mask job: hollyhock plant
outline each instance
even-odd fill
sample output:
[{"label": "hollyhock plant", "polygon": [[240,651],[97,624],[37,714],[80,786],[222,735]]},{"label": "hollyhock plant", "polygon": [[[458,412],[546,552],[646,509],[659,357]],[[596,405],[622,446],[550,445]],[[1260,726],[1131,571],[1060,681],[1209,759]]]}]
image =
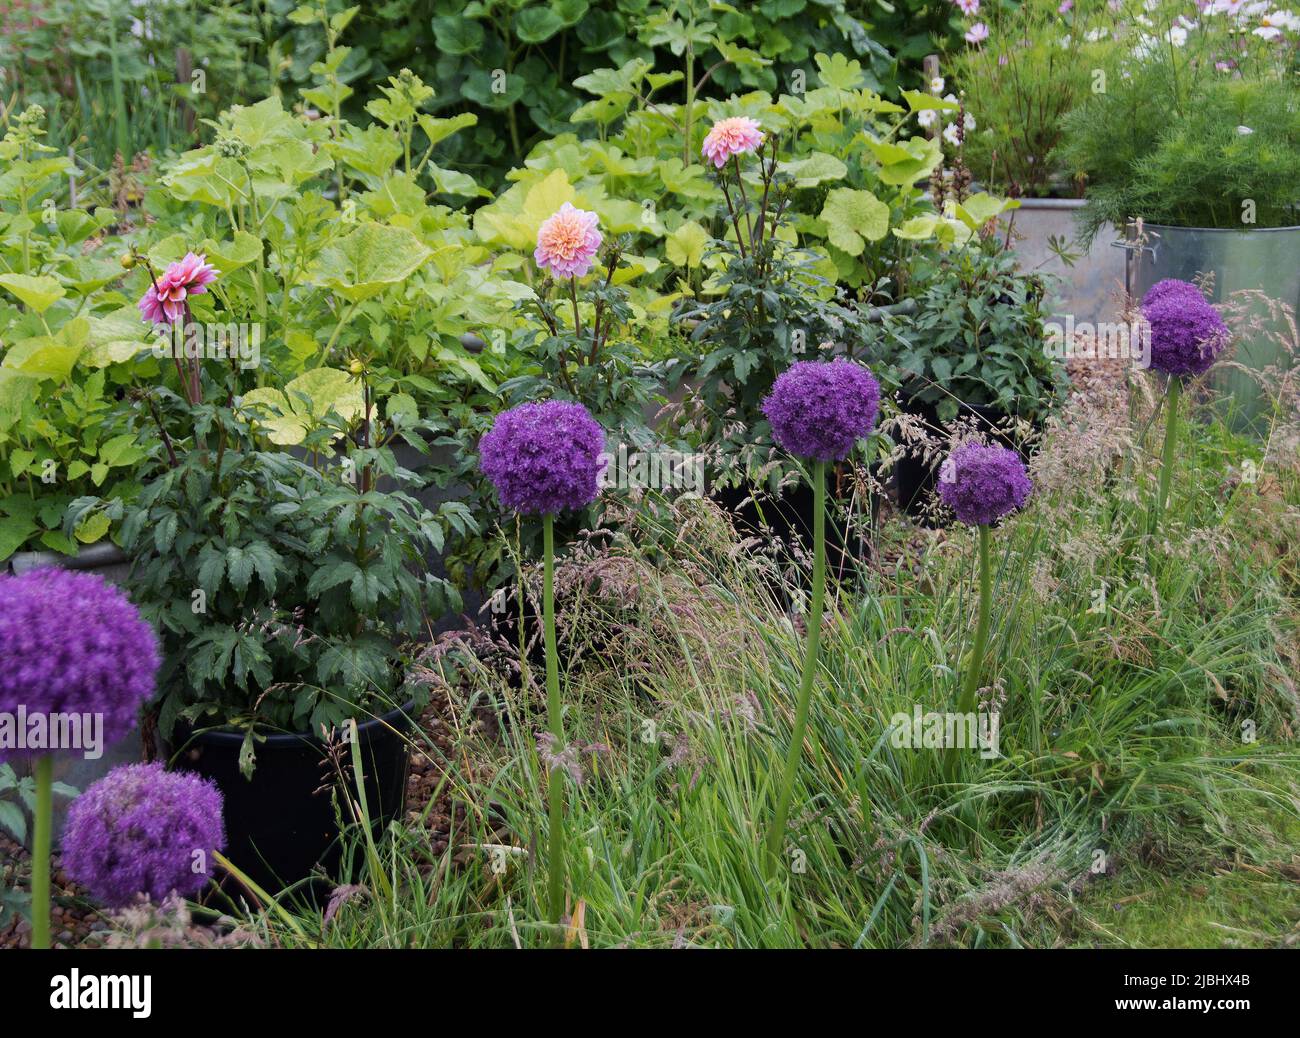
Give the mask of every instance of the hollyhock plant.
[{"label": "hollyhock plant", "polygon": [[548,722],[551,738],[549,793],[548,913],[551,924],[558,924],[563,916],[565,892],[565,867],[563,834],[564,772],[556,763],[564,759],[565,744],[560,697],[554,611],[554,516],[558,511],[583,509],[599,495],[599,477],[604,466],[604,432],[581,404],[559,401],[523,404],[499,414],[480,444],[480,467],[494,485],[503,506],[517,512],[544,516],[544,568],[543,615],[545,636]]},{"label": "hollyhock plant", "polygon": [[1179,413],[1183,378],[1205,374],[1228,343],[1229,333],[1220,315],[1193,283],[1166,278],[1152,287],[1142,301],[1142,315],[1149,329],[1152,367],[1168,376],[1166,395],[1166,428],[1158,486],[1148,517],[1148,532],[1154,533],[1159,525],[1159,518],[1167,503],[1171,478],[1176,459]]},{"label": "hollyhock plant", "polygon": [[[968,443],[954,450],[940,469],[939,496],[955,513],[960,522],[978,528],[979,584],[979,603],[975,638],[957,707],[959,713],[974,713],[990,623],[992,585],[990,547],[990,525],[1024,506],[1033,489],[1021,456],[1012,449]],[[947,762],[950,769],[955,759],[950,753]]]},{"label": "hollyhock plant", "polygon": [[174,324],[183,320],[189,314],[188,301],[190,296],[206,293],[207,285],[217,279],[216,268],[206,262],[206,255],[188,252],[182,259],[169,265],[160,277],[153,280],[137,305],[144,320],[153,324]]},{"label": "hollyhock plant", "polygon": [[763,412],[771,425],[774,441],[790,454],[813,461],[814,517],[814,558],[812,601],[808,624],[808,640],[796,706],[796,713],[773,822],[766,841],[765,869],[770,878],[780,857],[793,787],[809,715],[813,677],[817,668],[825,584],[825,505],[827,463],[842,460],[872,431],[879,413],[880,385],[867,367],[842,358],[829,362],[804,361],[794,364],[775,380],[770,395],[763,401]]},{"label": "hollyhock plant", "polygon": [[199,893],[212,874],[212,858],[225,847],[221,795],[216,786],[194,774],[166,771],[161,763],[122,765],[91,786],[70,805],[63,841],[63,863],[70,877],[88,889],[94,898],[110,908],[123,908],[143,893],[157,903],[173,893],[186,897]]},{"label": "hollyhock plant", "polygon": [[52,817],[53,753],[73,749],[53,745],[52,717],[72,714],[98,726],[99,750],[119,742],[134,727],[139,708],[153,693],[160,659],[156,635],[121,591],[94,574],[46,567],[17,576],[0,575],[0,714],[27,719],[22,732],[7,732],[22,737],[21,747],[0,729],[0,761],[10,757],[33,757],[36,788],[32,869],[32,948],[49,947],[49,873]]}]

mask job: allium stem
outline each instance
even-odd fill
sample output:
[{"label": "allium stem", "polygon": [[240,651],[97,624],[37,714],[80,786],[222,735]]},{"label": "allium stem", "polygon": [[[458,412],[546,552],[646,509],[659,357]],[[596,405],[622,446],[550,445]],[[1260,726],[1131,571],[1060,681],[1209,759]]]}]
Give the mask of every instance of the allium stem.
[{"label": "allium stem", "polygon": [[979,525],[978,530],[979,579],[979,592],[978,615],[975,639],[957,709],[962,713],[974,712],[976,705],[976,693],[979,687],[990,622],[992,580],[990,542],[991,538],[989,525]]},{"label": "allium stem", "polygon": [[1178,424],[1182,384],[1182,376],[1170,374],[1166,400],[1166,426],[1157,496],[1152,506],[1148,522],[1148,532],[1153,535],[1157,532],[1162,514],[1167,506],[1172,474],[1175,463],[1179,428]]},{"label": "allium stem", "polygon": [[35,759],[35,772],[36,793],[33,844],[31,889],[31,948],[47,950],[50,946],[50,866],[52,838],[52,804],[53,758],[47,754]]},{"label": "allium stem", "polygon": [[826,461],[816,461],[814,468],[814,556],[812,600],[808,623],[808,639],[790,744],[788,749],[776,812],[766,843],[766,875],[771,878],[780,859],[795,777],[801,754],[809,713],[812,685],[818,662],[825,583],[825,533]]},{"label": "allium stem", "polygon": [[[543,603],[545,638],[548,724],[555,741],[552,751],[557,757],[565,749],[559,686],[554,610],[554,548],[553,513],[547,513],[544,518],[544,576]],[[558,924],[563,916],[565,884],[564,801],[563,768],[551,766],[549,773],[549,841],[548,860],[549,878],[548,917],[551,924]]]},{"label": "allium stem", "polygon": [[[977,622],[974,643],[969,657],[961,691],[958,698],[957,709],[959,714],[973,713],[977,707],[976,696],[980,682],[990,623],[992,580],[990,543],[991,539],[989,524],[979,524],[978,531],[979,593]],[[955,774],[959,748],[951,746],[946,749],[943,764],[945,778],[951,781]]]}]

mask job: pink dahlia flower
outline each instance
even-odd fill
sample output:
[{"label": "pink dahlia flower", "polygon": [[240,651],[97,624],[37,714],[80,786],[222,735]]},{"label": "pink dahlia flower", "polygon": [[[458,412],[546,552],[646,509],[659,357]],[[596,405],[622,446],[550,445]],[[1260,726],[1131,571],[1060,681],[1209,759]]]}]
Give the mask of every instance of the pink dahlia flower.
[{"label": "pink dahlia flower", "polygon": [[169,265],[155,284],[151,284],[137,305],[144,320],[156,324],[170,324],[181,320],[188,311],[188,296],[205,293],[207,285],[216,279],[217,273],[214,267],[206,262],[206,255],[188,252],[182,260]]},{"label": "pink dahlia flower", "polygon": [[734,117],[721,120],[713,125],[703,142],[702,154],[718,168],[722,168],[732,156],[755,152],[763,142],[765,136],[754,119],[746,117]]},{"label": "pink dahlia flower", "polygon": [[588,273],[603,239],[597,227],[599,218],[596,213],[579,209],[567,202],[542,224],[539,230],[534,257],[538,265],[558,277],[581,277]]}]

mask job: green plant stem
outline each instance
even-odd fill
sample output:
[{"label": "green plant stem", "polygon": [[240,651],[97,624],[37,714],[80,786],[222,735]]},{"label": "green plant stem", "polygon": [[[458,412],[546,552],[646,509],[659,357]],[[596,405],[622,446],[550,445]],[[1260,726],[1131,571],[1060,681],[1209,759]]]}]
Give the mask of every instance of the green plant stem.
[{"label": "green plant stem", "polygon": [[1182,385],[1182,376],[1170,375],[1166,399],[1167,416],[1161,468],[1156,499],[1152,505],[1148,523],[1148,532],[1153,535],[1157,532],[1162,514],[1167,505],[1172,473],[1175,461],[1179,429],[1178,424]]},{"label": "green plant stem", "polygon": [[[973,713],[977,706],[976,695],[980,682],[990,622],[992,582],[990,542],[991,538],[989,526],[981,524],[978,529],[978,552],[979,586],[978,615],[974,643],[968,660],[961,690],[958,697],[957,710],[959,714]],[[956,746],[950,746],[945,749],[943,759],[943,773],[946,780],[952,781],[956,773],[957,761],[960,751]]]},{"label": "green plant stem", "polygon": [[958,704],[958,711],[962,713],[974,712],[976,705],[976,693],[979,687],[990,622],[992,580],[990,550],[990,526],[981,524],[978,529],[979,587],[978,617],[975,638]]},{"label": "green plant stem", "polygon": [[576,277],[570,277],[570,293],[572,302],[575,331],[575,340],[581,339],[581,326],[579,313],[576,283]]},{"label": "green plant stem", "polygon": [[825,524],[826,462],[817,461],[814,468],[814,556],[812,601],[808,624],[808,639],[790,744],[788,749],[775,817],[768,835],[765,867],[768,878],[773,876],[780,857],[796,772],[802,752],[803,741],[808,719],[813,681],[818,662],[825,583]]},{"label": "green plant stem", "polygon": [[[547,708],[549,729],[555,740],[552,751],[556,756],[564,751],[564,737],[560,697],[554,611],[554,548],[553,515],[549,513],[544,518],[544,576],[543,603],[546,659]],[[551,924],[558,924],[563,916],[565,883],[565,848],[563,834],[564,789],[562,768],[551,766],[549,774],[549,842],[548,861],[549,877],[548,916]]]},{"label": "green plant stem", "polygon": [[47,754],[38,758],[35,763],[36,794],[33,843],[31,894],[31,948],[47,950],[50,946],[50,866],[52,835],[52,806],[53,758]]}]

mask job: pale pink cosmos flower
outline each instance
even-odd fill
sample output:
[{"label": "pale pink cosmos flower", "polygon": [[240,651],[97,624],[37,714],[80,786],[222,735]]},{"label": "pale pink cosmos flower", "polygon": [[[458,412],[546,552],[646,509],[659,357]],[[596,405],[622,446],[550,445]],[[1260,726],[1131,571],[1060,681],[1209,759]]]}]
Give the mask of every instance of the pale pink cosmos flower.
[{"label": "pale pink cosmos flower", "polygon": [[982,22],[977,22],[963,35],[967,42],[973,44],[978,44],[985,40],[989,37],[989,30],[986,24]]},{"label": "pale pink cosmos flower", "polygon": [[713,125],[703,142],[702,154],[720,169],[733,156],[756,151],[766,138],[755,119],[745,117],[731,117],[719,121]]},{"label": "pale pink cosmos flower", "polygon": [[175,323],[182,320],[188,312],[188,296],[206,293],[206,286],[218,277],[214,267],[206,262],[206,255],[189,252],[180,261],[170,264],[156,282],[151,284],[137,305],[143,319],[156,325]]},{"label": "pale pink cosmos flower", "polygon": [[962,12],[962,13],[968,17],[978,13],[980,5],[980,0],[954,0],[954,2]]},{"label": "pale pink cosmos flower", "polygon": [[557,277],[583,277],[590,270],[603,239],[597,227],[599,218],[596,213],[579,209],[567,202],[540,226],[534,256],[536,263]]}]

